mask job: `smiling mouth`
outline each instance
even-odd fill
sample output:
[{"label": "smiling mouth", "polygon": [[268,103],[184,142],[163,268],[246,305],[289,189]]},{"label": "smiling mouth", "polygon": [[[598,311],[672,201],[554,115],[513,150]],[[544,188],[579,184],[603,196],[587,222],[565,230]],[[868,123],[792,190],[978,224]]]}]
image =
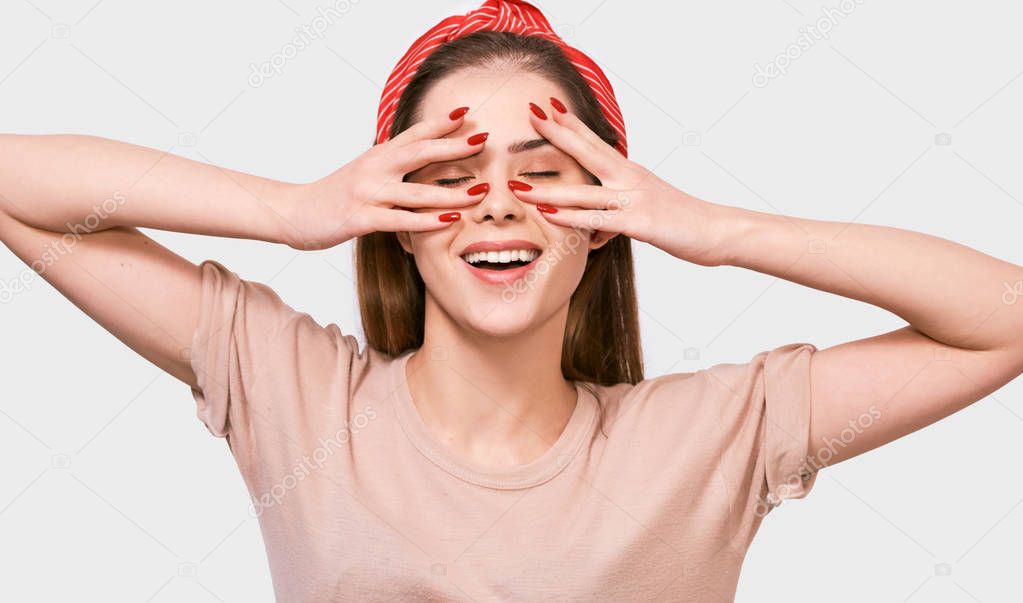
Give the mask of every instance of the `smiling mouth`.
[{"label": "smiling mouth", "polygon": [[534,263],[542,252],[535,249],[517,249],[485,252],[473,252],[460,256],[463,260],[475,268],[486,270],[501,271],[524,267]]}]

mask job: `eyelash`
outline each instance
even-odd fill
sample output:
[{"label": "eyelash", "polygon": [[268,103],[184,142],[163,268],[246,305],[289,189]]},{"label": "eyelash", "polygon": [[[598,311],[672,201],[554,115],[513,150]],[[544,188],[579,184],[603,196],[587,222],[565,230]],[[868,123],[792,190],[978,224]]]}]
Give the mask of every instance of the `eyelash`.
[{"label": "eyelash", "polygon": [[[473,177],[465,176],[467,177],[439,179],[434,181],[435,184],[442,186],[450,186],[460,184],[471,179]],[[524,176],[543,177],[555,177],[561,174],[557,171],[549,170],[548,171],[528,172],[520,174]]]}]

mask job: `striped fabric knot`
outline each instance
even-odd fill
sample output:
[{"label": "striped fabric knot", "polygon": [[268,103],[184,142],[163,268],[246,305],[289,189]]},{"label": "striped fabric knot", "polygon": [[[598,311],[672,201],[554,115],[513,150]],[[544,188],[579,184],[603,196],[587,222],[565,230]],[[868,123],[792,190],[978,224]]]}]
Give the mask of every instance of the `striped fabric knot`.
[{"label": "striped fabric knot", "polygon": [[486,0],[479,8],[462,15],[451,16],[444,19],[416,40],[398,62],[388,79],[382,93],[378,113],[376,143],[382,143],[389,138],[397,104],[402,93],[415,74],[418,67],[432,52],[445,43],[477,31],[506,31],[526,35],[540,36],[557,44],[590,87],[605,117],[620,137],[615,147],[622,155],[628,157],[624,123],[612,86],[600,68],[585,54],[565,43],[554,31],[539,9],[522,0]]}]

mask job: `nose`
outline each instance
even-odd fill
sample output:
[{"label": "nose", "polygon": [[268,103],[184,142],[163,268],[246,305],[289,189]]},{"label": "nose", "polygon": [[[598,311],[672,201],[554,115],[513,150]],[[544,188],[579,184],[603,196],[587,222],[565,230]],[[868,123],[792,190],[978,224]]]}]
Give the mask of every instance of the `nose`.
[{"label": "nose", "polygon": [[526,216],[525,203],[521,201],[508,189],[505,178],[495,170],[489,176],[491,184],[490,189],[481,202],[470,209],[470,217],[477,223],[491,222],[495,224],[513,223],[523,221]]}]

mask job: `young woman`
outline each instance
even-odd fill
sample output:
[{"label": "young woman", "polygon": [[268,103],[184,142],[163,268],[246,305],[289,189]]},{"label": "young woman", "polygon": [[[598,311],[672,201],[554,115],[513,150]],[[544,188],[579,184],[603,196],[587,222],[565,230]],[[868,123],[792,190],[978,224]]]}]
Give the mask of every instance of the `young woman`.
[{"label": "young woman", "polygon": [[[1023,372],[1023,312],[1002,302],[1003,285],[1023,278],[1022,268],[949,241],[905,230],[764,214],[693,198],[627,158],[624,129],[611,87],[595,64],[555,36],[539,11],[524,2],[488,0],[478,11],[447,19],[418,40],[395,69],[381,100],[377,145],[315,183],[295,185],[226,170],[146,148],[88,136],[0,136],[0,237],[9,248],[112,334],[193,389],[199,416],[214,435],[225,437],[248,486],[264,535],[277,597],[285,601],[372,600],[732,600],[745,552],[765,515],[784,499],[805,496],[820,469],[915,431],[993,392]],[[883,307],[910,323],[895,331],[820,350],[810,343],[791,343],[758,353],[750,361],[644,379],[641,361],[630,241],[639,240],[699,266],[740,266]],[[271,289],[210,260],[196,266],[142,234],[138,227],[254,239],[314,250],[356,240],[359,301],[368,345],[285,304]],[[62,242],[73,245],[73,257],[47,262],[37,253]],[[124,194],[103,211],[112,190]]]}]

